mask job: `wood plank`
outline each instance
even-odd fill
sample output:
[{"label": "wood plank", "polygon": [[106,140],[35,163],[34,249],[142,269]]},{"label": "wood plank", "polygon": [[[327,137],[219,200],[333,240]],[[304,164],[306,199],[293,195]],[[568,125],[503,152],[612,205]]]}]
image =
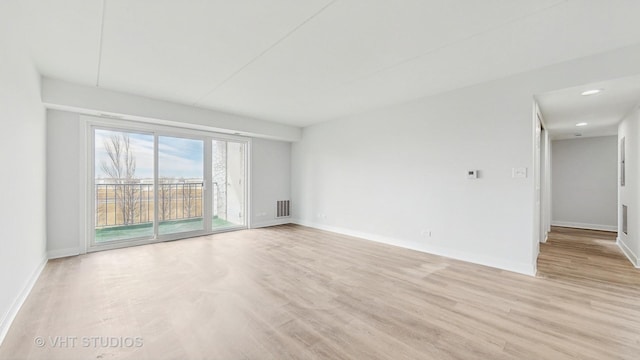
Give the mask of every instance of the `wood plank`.
[{"label": "wood plank", "polygon": [[[633,267],[615,245],[615,233],[554,227],[546,244],[541,244],[537,278],[295,225],[283,226],[234,232],[177,241],[109,251],[50,261],[15,321],[0,351],[0,359],[74,359],[97,358],[122,359],[174,359],[197,358],[224,359],[471,359],[637,359],[640,354],[640,271]],[[82,337],[141,337],[142,347],[82,346]],[[50,343],[56,337],[78,337],[75,346],[59,347]],[[38,348],[33,339],[41,335],[48,344]]]}]

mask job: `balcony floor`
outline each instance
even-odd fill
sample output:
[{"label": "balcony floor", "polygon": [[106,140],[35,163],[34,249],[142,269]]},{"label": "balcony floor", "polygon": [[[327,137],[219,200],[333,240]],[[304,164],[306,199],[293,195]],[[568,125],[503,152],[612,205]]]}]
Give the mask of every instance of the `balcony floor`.
[{"label": "balcony floor", "polygon": [[[124,240],[134,238],[149,237],[153,236],[153,223],[145,223],[126,226],[120,226],[100,228],[95,230],[95,243],[102,243],[119,240]],[[159,235],[203,230],[203,218],[193,218],[189,219],[175,220],[160,222],[159,227]],[[214,218],[212,222],[213,231],[231,227],[239,225],[220,218]]]}]

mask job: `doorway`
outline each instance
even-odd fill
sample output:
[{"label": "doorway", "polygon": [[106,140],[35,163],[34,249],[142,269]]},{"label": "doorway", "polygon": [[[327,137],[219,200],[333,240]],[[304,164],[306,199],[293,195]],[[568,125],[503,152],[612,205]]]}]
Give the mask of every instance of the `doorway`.
[{"label": "doorway", "polygon": [[90,123],[90,187],[91,195],[90,238],[88,244],[89,251],[128,246],[198,236],[223,231],[247,228],[248,186],[248,139],[192,130],[184,130],[158,126],[105,126],[102,122]]},{"label": "doorway", "polygon": [[[640,250],[638,237],[633,228],[636,224],[631,220],[625,229],[625,208],[631,210],[635,204],[635,182],[629,180],[629,163],[625,157],[635,153],[636,143],[638,111],[640,100],[640,75],[624,78],[612,79],[538,94],[534,97],[543,117],[548,133],[549,145],[551,185],[549,189],[550,223],[554,228],[553,239],[558,240],[558,233],[570,229],[578,229],[577,236],[588,234],[601,236],[603,241],[612,243],[637,266]],[[559,240],[567,240],[560,236]]]}]

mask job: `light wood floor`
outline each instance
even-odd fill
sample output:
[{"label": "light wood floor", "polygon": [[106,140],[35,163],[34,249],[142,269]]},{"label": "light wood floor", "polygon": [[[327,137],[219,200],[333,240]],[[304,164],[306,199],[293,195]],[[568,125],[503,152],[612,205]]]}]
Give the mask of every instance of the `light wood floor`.
[{"label": "light wood floor", "polygon": [[[235,232],[193,239],[97,253],[50,262],[17,317],[0,351],[0,358],[59,359],[535,359],[640,359],[640,273],[623,257],[609,233],[556,229],[546,244],[542,244],[538,277],[531,277],[293,225]],[[142,347],[94,346],[87,337],[116,338],[116,342],[140,336]],[[56,337],[77,337],[75,346],[53,347]],[[46,346],[37,347],[35,337],[43,337]]]}]

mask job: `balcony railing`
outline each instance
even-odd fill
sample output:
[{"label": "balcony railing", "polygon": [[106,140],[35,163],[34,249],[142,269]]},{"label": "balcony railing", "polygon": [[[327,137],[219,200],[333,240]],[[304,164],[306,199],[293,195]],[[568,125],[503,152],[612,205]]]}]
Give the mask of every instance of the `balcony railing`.
[{"label": "balcony railing", "polygon": [[[154,219],[154,185],[138,183],[108,183],[95,185],[95,197],[96,211],[95,228],[117,226],[152,223]],[[158,221],[166,221],[199,218],[203,216],[203,183],[186,182],[166,183],[158,184],[157,199]],[[214,203],[217,203],[218,191],[216,184],[214,184]],[[218,207],[214,206],[214,216]]]}]

